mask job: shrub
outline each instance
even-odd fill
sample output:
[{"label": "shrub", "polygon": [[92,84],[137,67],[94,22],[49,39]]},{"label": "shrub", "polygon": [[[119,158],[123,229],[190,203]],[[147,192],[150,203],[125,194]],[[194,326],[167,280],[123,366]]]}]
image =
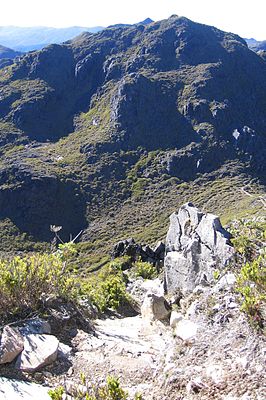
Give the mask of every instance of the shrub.
[{"label": "shrub", "polygon": [[241,269],[237,279],[237,290],[243,297],[243,301],[241,307],[241,309],[247,313],[251,320],[257,327],[262,328],[264,327],[264,322],[262,313],[263,309],[266,305],[266,259],[265,255],[261,255],[253,261],[245,263]]},{"label": "shrub", "polygon": [[135,272],[136,276],[141,277],[145,279],[151,279],[155,278],[158,274],[156,269],[151,263],[147,262],[137,261],[135,264]]},{"label": "shrub", "polygon": [[78,289],[78,285],[73,275],[68,272],[66,264],[57,254],[34,254],[36,255],[21,257],[17,256],[10,260],[4,260],[0,261],[0,317],[4,318],[10,316],[15,313],[18,314],[28,309],[35,310],[38,308],[42,294],[51,295],[68,299],[73,298],[77,295]]},{"label": "shrub", "polygon": [[246,312],[254,326],[255,325],[259,328],[264,328],[265,323],[266,293],[266,256],[265,251],[266,225],[265,221],[262,219],[242,220],[232,222],[230,230],[233,236],[232,242],[234,245],[236,252],[236,263],[235,267],[237,276],[236,291],[241,294],[241,307],[242,311]]},{"label": "shrub", "polygon": [[[86,379],[84,375],[85,374],[81,374],[81,383],[85,390],[80,390],[79,385],[76,386],[76,389],[74,389],[74,399],[79,400],[128,400],[128,393],[121,388],[119,380],[116,378],[111,376],[107,376],[106,383],[103,387],[99,385],[92,388],[88,387]],[[61,386],[53,390],[49,390],[48,393],[53,400],[62,400],[65,392],[65,388],[61,387]],[[135,400],[142,400],[142,396],[139,394],[135,394]]]},{"label": "shrub", "polygon": [[121,266],[117,263],[112,263],[102,268],[102,270],[96,275],[90,277],[83,283],[82,290],[83,294],[89,297],[93,304],[102,312],[109,308],[116,309],[124,302],[128,302],[128,296],[126,292],[126,278],[121,269]]}]

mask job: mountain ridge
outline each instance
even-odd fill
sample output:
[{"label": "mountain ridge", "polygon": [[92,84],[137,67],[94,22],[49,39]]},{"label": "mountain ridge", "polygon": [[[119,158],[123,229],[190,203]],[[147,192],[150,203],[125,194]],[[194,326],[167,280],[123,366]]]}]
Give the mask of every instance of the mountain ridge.
[{"label": "mountain ridge", "polygon": [[[265,146],[266,62],[249,49],[243,38],[208,26],[195,23],[183,17],[172,16],[167,20],[125,27],[110,27],[96,34],[85,33],[61,45],[51,45],[40,51],[26,54],[0,74],[1,110],[0,120],[2,153],[0,175],[2,214],[2,221],[10,220],[22,231],[32,235],[37,240],[50,240],[49,223],[65,226],[65,238],[83,228],[83,241],[104,242],[107,247],[116,239],[126,236],[129,229],[141,240],[157,240],[165,227],[167,215],[176,205],[176,195],[184,203],[188,197],[199,206],[207,203],[214,211],[220,207],[227,214],[233,211],[235,204],[239,203],[239,212],[246,210],[252,202],[240,190],[248,184],[255,195],[254,202],[255,209],[262,207],[257,200],[263,191],[265,164],[263,153]],[[143,231],[139,215],[143,216],[147,229]]]}]

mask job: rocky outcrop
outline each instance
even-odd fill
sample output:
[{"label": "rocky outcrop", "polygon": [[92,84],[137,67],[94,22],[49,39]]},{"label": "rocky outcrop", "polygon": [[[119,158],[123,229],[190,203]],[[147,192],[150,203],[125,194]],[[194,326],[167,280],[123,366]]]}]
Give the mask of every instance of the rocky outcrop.
[{"label": "rocky outcrop", "polygon": [[180,291],[184,293],[192,291],[198,285],[205,285],[213,282],[213,274],[216,269],[222,269],[229,261],[234,254],[234,250],[229,241],[230,235],[221,225],[219,218],[212,214],[202,212],[191,203],[187,203],[181,207],[177,213],[173,213],[170,218],[170,225],[166,240],[166,254],[164,263],[165,271],[165,282],[166,292],[173,293]]}]

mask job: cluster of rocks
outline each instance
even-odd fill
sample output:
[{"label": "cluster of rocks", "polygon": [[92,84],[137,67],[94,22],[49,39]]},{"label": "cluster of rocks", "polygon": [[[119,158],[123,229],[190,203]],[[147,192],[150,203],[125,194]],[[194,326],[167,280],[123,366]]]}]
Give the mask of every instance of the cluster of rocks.
[{"label": "cluster of rocks", "polygon": [[39,318],[34,319],[30,319],[15,325],[8,325],[4,326],[0,339],[0,364],[10,363],[14,362],[15,369],[27,372],[34,372],[54,362],[60,354],[65,354],[71,351],[71,348],[59,342],[59,341],[55,336],[51,334],[51,327],[49,323]]},{"label": "cluster of rocks", "polygon": [[136,243],[133,238],[123,240],[119,241],[114,247],[111,254],[112,258],[115,258],[124,256],[128,256],[133,263],[139,259],[144,262],[149,262],[154,265],[158,267],[162,265],[164,258],[165,250],[165,246],[163,242],[158,242],[156,246],[152,249],[149,245],[143,245]]}]

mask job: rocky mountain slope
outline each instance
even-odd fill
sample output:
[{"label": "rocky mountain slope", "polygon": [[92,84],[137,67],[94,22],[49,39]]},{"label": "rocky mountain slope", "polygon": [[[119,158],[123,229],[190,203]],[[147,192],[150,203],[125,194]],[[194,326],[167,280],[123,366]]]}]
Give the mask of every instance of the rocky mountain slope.
[{"label": "rocky mountain slope", "polygon": [[13,50],[9,48],[5,47],[1,45],[0,46],[0,59],[7,58],[13,59],[17,56],[21,54],[22,53]]},{"label": "rocky mountain slope", "polygon": [[10,237],[16,238],[11,244],[20,250],[32,248],[32,241],[45,241],[51,238],[49,224],[62,225],[64,239],[83,230],[83,242],[79,248],[90,252],[90,263],[101,259],[103,242],[107,249],[119,238],[133,236],[138,240],[155,241],[165,234],[169,213],[189,198],[199,206],[217,211],[227,220],[233,215],[262,210],[265,177],[266,87],[266,62],[248,48],[245,41],[237,36],[208,26],[195,23],[183,17],[172,16],[168,20],[123,27],[111,27],[95,34],[85,33],[62,45],[51,45],[38,52],[31,52],[0,71],[0,139],[1,149],[0,172],[1,235],[4,249],[10,247]]}]

